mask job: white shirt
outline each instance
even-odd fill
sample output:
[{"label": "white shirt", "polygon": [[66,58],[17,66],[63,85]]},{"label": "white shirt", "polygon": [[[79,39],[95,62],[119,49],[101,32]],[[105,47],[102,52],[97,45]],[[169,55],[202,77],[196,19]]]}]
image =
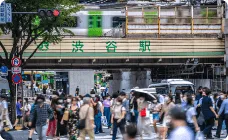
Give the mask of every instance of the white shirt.
[{"label": "white shirt", "polygon": [[31,106],[32,105],[28,104],[26,105],[25,106],[25,111],[30,111],[31,110]]},{"label": "white shirt", "polygon": [[183,127],[178,127],[174,129],[171,133],[170,138],[170,140],[194,140],[194,136],[192,131],[186,126],[181,126]]},{"label": "white shirt", "polygon": [[159,96],[159,102],[162,104],[166,103],[165,102],[164,96],[160,95]]},{"label": "white shirt", "polygon": [[122,110],[123,111],[127,110],[121,105],[115,105],[114,108],[114,113],[113,111],[114,119],[118,119],[121,118],[122,114]]},{"label": "white shirt", "polygon": [[192,117],[197,115],[196,111],[194,107],[192,107],[188,109],[186,113],[187,121],[189,123],[194,123],[193,119],[192,118]]},{"label": "white shirt", "polygon": [[83,104],[83,100],[80,101],[80,106],[84,105]]},{"label": "white shirt", "polygon": [[99,106],[102,107],[103,106],[102,102],[98,101]]}]

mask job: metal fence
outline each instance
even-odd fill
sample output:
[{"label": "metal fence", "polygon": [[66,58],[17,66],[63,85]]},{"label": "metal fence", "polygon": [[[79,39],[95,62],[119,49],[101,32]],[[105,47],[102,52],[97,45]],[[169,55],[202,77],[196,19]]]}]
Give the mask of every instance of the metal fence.
[{"label": "metal fence", "polygon": [[[188,6],[176,7],[162,7],[158,6],[150,9],[143,9],[143,8],[139,11],[129,9],[126,6],[126,34],[218,34],[223,32],[223,7],[219,7],[215,8],[207,7],[194,8],[193,6],[189,7]],[[136,12],[142,13],[135,15]]]}]

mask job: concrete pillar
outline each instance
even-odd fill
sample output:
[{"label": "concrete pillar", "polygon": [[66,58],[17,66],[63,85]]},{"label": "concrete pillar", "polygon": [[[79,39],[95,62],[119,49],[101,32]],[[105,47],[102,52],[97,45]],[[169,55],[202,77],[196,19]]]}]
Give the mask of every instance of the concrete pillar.
[{"label": "concrete pillar", "polygon": [[147,88],[148,86],[151,82],[151,78],[150,73],[152,72],[148,71],[133,71],[129,72],[125,72],[113,73],[113,80],[110,80],[109,83],[109,91],[111,95],[113,92],[122,91],[123,89],[128,90],[132,89],[132,88],[137,86],[141,88]]},{"label": "concrete pillar", "polygon": [[82,95],[86,95],[84,94],[90,93],[92,87],[93,89],[94,85],[94,71],[92,70],[77,70],[73,71],[69,71],[68,73],[69,81],[69,87],[70,95],[75,95],[75,91],[77,86],[79,86],[81,96]]}]

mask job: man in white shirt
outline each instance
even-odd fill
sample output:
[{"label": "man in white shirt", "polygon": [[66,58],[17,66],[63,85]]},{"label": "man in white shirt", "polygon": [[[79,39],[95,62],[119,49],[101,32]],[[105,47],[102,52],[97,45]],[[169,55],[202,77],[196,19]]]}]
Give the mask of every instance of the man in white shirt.
[{"label": "man in white shirt", "polygon": [[186,120],[186,112],[180,107],[175,107],[171,109],[170,112],[172,126],[174,127],[174,130],[172,131],[169,139],[172,140],[194,140],[194,135],[191,129],[187,127]]},{"label": "man in white shirt", "polygon": [[1,119],[0,127],[4,127],[4,125],[6,125],[11,129],[13,129],[13,127],[9,118],[8,109],[8,104],[6,100],[7,98],[7,96],[3,95],[2,94],[0,98],[1,104],[1,112],[0,121]]}]

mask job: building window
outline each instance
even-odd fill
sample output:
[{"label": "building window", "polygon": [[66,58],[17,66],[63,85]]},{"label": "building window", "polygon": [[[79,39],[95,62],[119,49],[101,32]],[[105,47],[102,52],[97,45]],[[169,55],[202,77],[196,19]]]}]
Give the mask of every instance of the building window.
[{"label": "building window", "polygon": [[120,25],[121,25],[122,28],[122,24],[125,23],[126,19],[125,17],[113,17],[112,26],[113,27],[115,28],[116,27]]}]

